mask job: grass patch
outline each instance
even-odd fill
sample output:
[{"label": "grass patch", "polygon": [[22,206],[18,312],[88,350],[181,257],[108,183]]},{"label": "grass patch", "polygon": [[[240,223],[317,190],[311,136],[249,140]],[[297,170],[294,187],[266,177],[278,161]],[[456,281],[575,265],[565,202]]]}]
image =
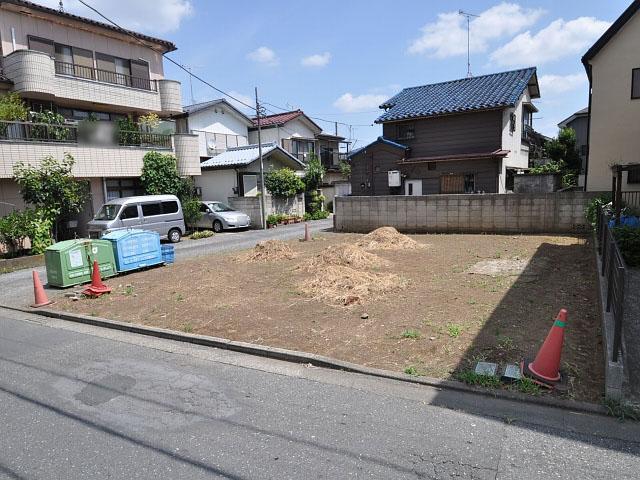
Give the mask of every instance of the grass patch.
[{"label": "grass patch", "polygon": [[536,396],[541,393],[541,387],[531,379],[526,377],[523,377],[517,381],[513,384],[513,388],[519,392],[527,394]]},{"label": "grass patch", "polygon": [[458,380],[470,385],[474,385],[483,387],[488,388],[499,388],[501,384],[500,380],[497,376],[489,375],[482,375],[478,374],[473,371],[469,370],[465,370],[457,373],[453,376]]},{"label": "grass patch", "polygon": [[415,376],[419,376],[418,370],[417,367],[413,366],[409,366],[404,369],[404,373],[408,375]]},{"label": "grass patch", "polygon": [[201,231],[197,231],[190,235],[189,239],[195,240],[202,239],[210,237],[214,235],[214,232],[210,230],[199,230]]},{"label": "grass patch", "polygon": [[182,330],[186,333],[192,333],[193,331],[193,326],[191,323],[187,323],[183,325]]},{"label": "grass patch", "polygon": [[123,293],[127,296],[131,296],[133,294],[134,290],[133,286],[131,285],[127,285],[125,288]]},{"label": "grass patch", "polygon": [[624,403],[619,400],[609,399],[605,399],[604,404],[607,410],[607,415],[617,418],[620,422],[627,420],[640,421],[640,409],[631,405]]},{"label": "grass patch", "polygon": [[401,337],[403,338],[414,339],[418,339],[421,337],[421,333],[419,331],[412,329],[407,329],[402,332]]},{"label": "grass patch", "polygon": [[460,325],[454,324],[448,324],[447,326],[447,330],[448,334],[451,338],[455,338],[459,337],[462,331],[462,327]]}]

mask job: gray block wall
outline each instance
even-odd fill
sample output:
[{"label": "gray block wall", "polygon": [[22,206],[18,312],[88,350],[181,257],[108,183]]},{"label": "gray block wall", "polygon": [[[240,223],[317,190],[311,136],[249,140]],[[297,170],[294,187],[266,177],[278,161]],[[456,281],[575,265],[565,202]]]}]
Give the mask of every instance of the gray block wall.
[{"label": "gray block wall", "polygon": [[[267,215],[274,214],[283,214],[303,216],[305,212],[304,194],[299,195],[285,199],[275,198],[269,195],[266,198],[266,205]],[[260,197],[228,197],[228,204],[232,207],[245,213],[251,217],[252,228],[260,228],[261,224],[261,216]]]},{"label": "gray block wall", "polygon": [[570,233],[590,231],[591,227],[586,220],[584,213],[589,200],[599,192],[564,192],[541,194],[490,194],[409,196],[337,197],[334,202],[334,225],[337,232],[367,232],[382,226],[391,226],[403,232],[414,233]]}]

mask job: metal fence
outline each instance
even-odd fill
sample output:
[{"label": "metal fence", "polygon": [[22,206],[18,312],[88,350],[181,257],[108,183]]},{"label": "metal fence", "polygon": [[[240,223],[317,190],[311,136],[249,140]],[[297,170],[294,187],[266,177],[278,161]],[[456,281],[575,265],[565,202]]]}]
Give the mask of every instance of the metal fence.
[{"label": "metal fence", "polygon": [[65,75],[107,83],[125,86],[144,90],[157,91],[157,82],[148,78],[137,77],[126,74],[96,68],[77,64],[59,61],[55,61],[55,72],[60,75]]},{"label": "metal fence", "polygon": [[[33,142],[52,142],[77,144],[79,139],[78,126],[74,125],[7,121],[0,121],[0,141]],[[145,148],[172,149],[171,135],[136,131],[116,131],[113,143],[120,146],[137,146]]]},{"label": "metal fence", "polygon": [[640,207],[640,191],[622,191],[622,199],[625,205],[629,206]]},{"label": "metal fence", "polygon": [[627,273],[626,266],[621,253],[614,236],[609,226],[610,217],[600,210],[598,217],[597,226],[598,250],[602,260],[602,268],[599,274],[606,279],[606,311],[612,313],[614,321],[614,333],[612,355],[611,361],[617,362],[622,349],[622,327],[624,315],[624,307],[625,285]]}]

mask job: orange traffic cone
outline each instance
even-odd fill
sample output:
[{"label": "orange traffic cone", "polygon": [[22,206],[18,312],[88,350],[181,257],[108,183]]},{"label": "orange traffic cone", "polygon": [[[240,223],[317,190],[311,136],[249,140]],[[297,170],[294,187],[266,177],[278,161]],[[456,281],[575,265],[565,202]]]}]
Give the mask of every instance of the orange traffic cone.
[{"label": "orange traffic cone", "polygon": [[105,293],[110,293],[111,289],[103,283],[101,279],[99,267],[98,262],[94,260],[93,265],[92,278],[92,282],[90,286],[85,289],[82,293],[86,295],[93,296],[99,296]]},{"label": "orange traffic cone", "polygon": [[304,233],[304,241],[311,241],[312,238],[311,237],[309,228],[309,224],[306,222],[305,221],[304,228],[305,228]]},{"label": "orange traffic cone", "polygon": [[560,371],[559,373],[561,354],[564,337],[564,330],[567,320],[567,309],[561,309],[534,361],[527,365],[526,372],[530,374],[534,377],[544,382],[558,382],[560,379]]},{"label": "orange traffic cone", "polygon": [[48,305],[54,303],[48,299],[48,298],[41,282],[38,273],[33,269],[32,273],[34,289],[34,303],[30,306],[36,308]]}]

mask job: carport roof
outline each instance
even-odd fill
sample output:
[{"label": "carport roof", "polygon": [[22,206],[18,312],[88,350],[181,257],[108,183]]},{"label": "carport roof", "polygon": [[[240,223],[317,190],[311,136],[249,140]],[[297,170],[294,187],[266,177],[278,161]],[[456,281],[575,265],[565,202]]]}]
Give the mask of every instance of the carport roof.
[{"label": "carport roof", "polygon": [[[259,148],[258,144],[254,144],[240,147],[234,147],[203,162],[200,165],[202,169],[207,169],[244,166],[248,165],[259,159]],[[288,160],[296,166],[304,168],[304,163],[273,142],[271,143],[262,144],[262,153],[265,158],[277,152],[283,159]]]}]

